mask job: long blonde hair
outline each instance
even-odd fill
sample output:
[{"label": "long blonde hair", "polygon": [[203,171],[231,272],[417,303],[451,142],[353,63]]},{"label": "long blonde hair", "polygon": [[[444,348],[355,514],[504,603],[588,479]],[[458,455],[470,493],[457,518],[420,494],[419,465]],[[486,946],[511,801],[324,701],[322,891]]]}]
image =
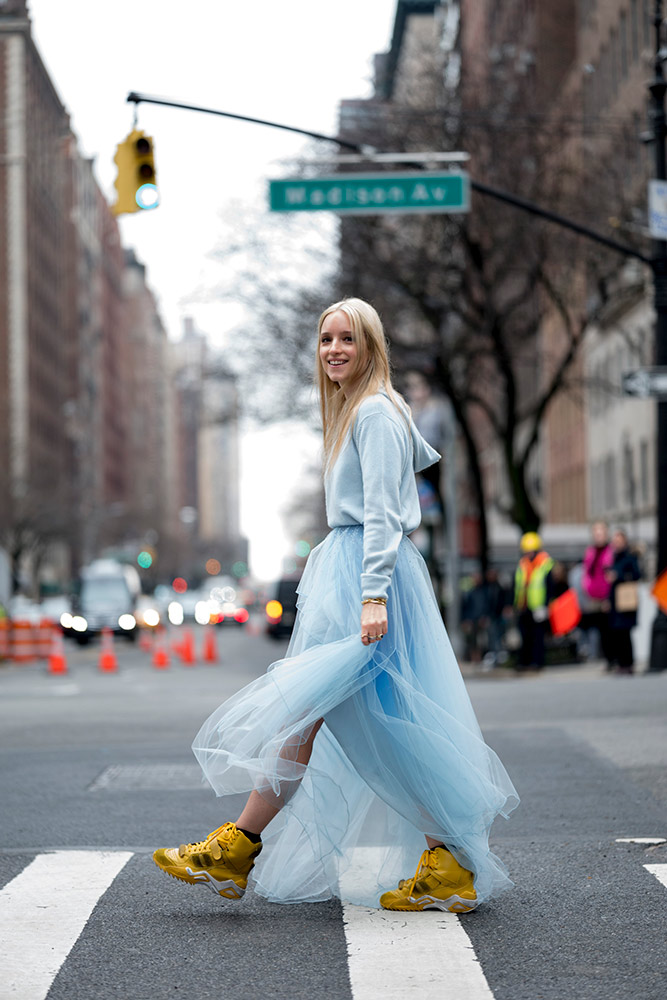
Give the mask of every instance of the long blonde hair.
[{"label": "long blonde hair", "polygon": [[[365,398],[381,391],[385,392],[405,420],[409,423],[409,409],[392,385],[388,349],[382,322],[376,310],[367,302],[358,298],[347,298],[329,306],[319,317],[316,362],[316,382],[319,393],[324,442],[325,472],[332,468],[351,429],[360,404]],[[326,318],[337,311],[343,312],[349,318],[352,337],[357,348],[359,372],[347,396],[338,384],[332,381],[324,371],[319,354],[322,327]]]}]

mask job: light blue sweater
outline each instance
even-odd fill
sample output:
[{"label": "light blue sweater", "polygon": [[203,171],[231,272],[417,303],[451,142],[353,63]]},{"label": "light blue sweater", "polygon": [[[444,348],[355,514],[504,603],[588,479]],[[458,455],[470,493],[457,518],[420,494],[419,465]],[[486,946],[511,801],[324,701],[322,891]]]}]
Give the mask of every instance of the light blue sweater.
[{"label": "light blue sweater", "polygon": [[325,479],[327,521],[331,528],[349,525],[364,525],[363,561],[361,579],[362,597],[387,597],[401,539],[418,527],[422,517],[414,474],[437,462],[440,456],[422,437],[411,420],[404,419],[384,392],[365,398],[360,405],[351,434]]}]

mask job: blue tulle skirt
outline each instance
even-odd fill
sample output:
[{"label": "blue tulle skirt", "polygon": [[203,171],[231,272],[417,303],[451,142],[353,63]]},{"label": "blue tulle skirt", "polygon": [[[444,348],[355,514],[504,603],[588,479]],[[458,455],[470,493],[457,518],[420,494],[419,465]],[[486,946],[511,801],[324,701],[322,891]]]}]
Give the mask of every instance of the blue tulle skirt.
[{"label": "blue tulle skirt", "polygon": [[[257,791],[282,809],[263,833],[264,849],[253,871],[255,891],[275,902],[319,901],[336,895],[358,904],[377,906],[379,894],[414,872],[427,835],[445,844],[463,865],[474,872],[477,895],[481,902],[513,885],[502,862],[489,850],[488,833],[496,815],[507,816],[519,799],[501,762],[484,741],[443,624],[423,558],[409,539],[402,539],[388,599],[388,635],[367,647],[360,640],[360,578],[363,550],[363,527],[335,528],[311,555],[300,584],[297,621],[286,657],[219,707],[203,725],[192,746],[205,775],[218,796]],[[299,749],[321,717],[325,720],[316,737],[308,766],[298,762]]]}]

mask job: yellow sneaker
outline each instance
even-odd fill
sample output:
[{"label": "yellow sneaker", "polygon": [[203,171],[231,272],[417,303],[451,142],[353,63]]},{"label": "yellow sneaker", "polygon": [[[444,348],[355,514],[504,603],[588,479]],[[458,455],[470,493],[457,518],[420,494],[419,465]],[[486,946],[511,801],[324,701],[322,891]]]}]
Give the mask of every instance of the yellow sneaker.
[{"label": "yellow sneaker", "polygon": [[384,909],[406,911],[419,911],[429,909],[435,909],[457,913],[469,912],[477,907],[477,899],[472,872],[462,867],[444,846],[424,851],[414,878],[400,881],[397,889],[386,892],[380,897],[380,904]]},{"label": "yellow sneaker", "polygon": [[208,885],[215,893],[230,899],[240,899],[244,894],[247,884],[247,878],[262,847],[261,842],[253,843],[230,821],[214,831],[203,841],[182,845],[178,848],[159,849],[154,852],[153,859],[158,867],[173,877],[188,883]]}]

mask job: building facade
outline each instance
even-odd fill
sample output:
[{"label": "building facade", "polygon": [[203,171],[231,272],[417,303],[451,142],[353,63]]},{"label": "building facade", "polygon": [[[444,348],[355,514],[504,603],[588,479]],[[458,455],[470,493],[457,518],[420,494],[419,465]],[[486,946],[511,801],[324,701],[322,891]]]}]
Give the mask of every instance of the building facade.
[{"label": "building facade", "polygon": [[[397,1],[391,51],[375,57],[376,86],[373,100],[342,102],[340,133],[356,135],[382,118],[396,122],[410,110],[440,116],[443,143],[456,134],[457,122],[475,151],[470,166],[472,177],[557,210],[565,204],[574,220],[625,242],[646,245],[645,191],[653,156],[639,140],[646,116],[647,87],[654,55],[653,5],[635,0],[566,0],[558,4],[541,4],[536,0],[444,0],[434,3]],[[594,243],[580,240],[571,260],[572,246],[558,257],[564,231],[553,225],[547,232],[553,251],[547,267],[566,291],[566,307],[580,326],[564,386],[548,404],[526,475],[545,537],[557,554],[568,561],[578,558],[589,536],[590,522],[601,516],[622,524],[650,549],[655,537],[655,406],[622,397],[620,357],[628,369],[649,363],[654,351],[650,275],[620,257],[610,262]],[[557,308],[535,293],[535,333],[516,357],[516,392],[528,403],[547,388],[560,360],[568,354],[570,334]],[[509,494],[497,437],[487,434],[483,416],[475,428],[487,496],[492,559],[514,559],[520,529],[507,517]],[[510,228],[535,218],[516,211],[507,224]],[[475,193],[473,210],[481,210],[489,200]],[[513,290],[511,275],[506,280],[507,298]],[[525,435],[521,426],[516,439],[520,444]],[[506,150],[515,150],[515,167]]]},{"label": "building facade", "polygon": [[62,251],[66,241],[66,144],[69,133],[69,119],[32,40],[25,2],[10,0],[0,7],[0,420],[0,516],[8,544],[30,548],[34,560],[43,560],[47,547],[61,568],[66,555],[63,544],[68,522],[69,486],[65,476],[69,448],[63,419],[67,400],[67,346],[64,338],[66,266]]},{"label": "building facade", "polygon": [[65,586],[82,565],[107,551],[132,559],[143,546],[161,552],[163,573],[177,572],[184,537],[181,447],[188,443],[180,425],[182,410],[173,376],[166,333],[142,263],[122,247],[118,225],[98,185],[91,161],[81,156],[66,113],[34,43],[25,1],[5,0],[0,5],[0,470],[0,546],[11,552],[14,586],[36,594],[46,586]]}]

